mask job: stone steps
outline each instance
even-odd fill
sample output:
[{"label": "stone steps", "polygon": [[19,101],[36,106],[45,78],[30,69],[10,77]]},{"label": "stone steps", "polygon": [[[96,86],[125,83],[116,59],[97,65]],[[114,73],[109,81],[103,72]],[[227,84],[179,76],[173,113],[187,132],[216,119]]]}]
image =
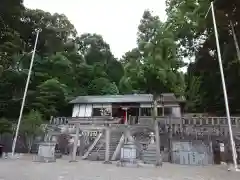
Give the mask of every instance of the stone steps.
[{"label": "stone steps", "polygon": [[[91,160],[101,160],[101,161],[105,160],[105,150],[106,152],[105,143],[105,136],[103,135],[99,141],[90,154],[88,159]],[[111,158],[118,144],[122,134],[118,133],[114,133],[116,134],[111,134],[110,145],[109,150],[109,154],[110,154],[109,158]]]},{"label": "stone steps", "polygon": [[156,162],[156,145],[154,144],[150,144],[147,149],[148,150],[143,151],[142,155],[142,159],[145,164],[155,164]]}]

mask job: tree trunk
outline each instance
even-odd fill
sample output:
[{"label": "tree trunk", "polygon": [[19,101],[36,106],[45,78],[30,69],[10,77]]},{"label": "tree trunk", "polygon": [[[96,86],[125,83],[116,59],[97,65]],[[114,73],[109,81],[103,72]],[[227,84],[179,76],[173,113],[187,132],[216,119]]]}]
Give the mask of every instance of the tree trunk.
[{"label": "tree trunk", "polygon": [[30,154],[32,146],[33,140],[33,136],[31,136],[27,138],[27,142],[28,152]]},{"label": "tree trunk", "polygon": [[162,161],[160,149],[161,144],[160,141],[159,128],[158,123],[156,117],[157,119],[157,100],[155,96],[154,95],[154,99],[153,106],[154,104],[153,111],[153,118],[155,130],[156,147],[156,164],[154,165],[158,166],[162,166]]}]

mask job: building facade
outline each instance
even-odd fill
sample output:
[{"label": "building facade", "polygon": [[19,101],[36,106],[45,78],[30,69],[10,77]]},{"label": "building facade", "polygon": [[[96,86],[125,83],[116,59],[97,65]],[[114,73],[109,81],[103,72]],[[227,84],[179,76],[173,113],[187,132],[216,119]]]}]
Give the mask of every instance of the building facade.
[{"label": "building facade", "polygon": [[[147,118],[152,116],[153,106],[153,95],[149,94],[134,94],[132,95],[115,95],[93,96],[80,96],[70,102],[73,106],[72,117],[90,117],[88,118],[95,117],[103,116],[120,117],[127,116],[128,120],[136,118],[135,119],[137,123],[143,118]],[[180,102],[173,94],[167,93],[165,94],[161,94],[157,102],[158,104],[158,116],[164,116],[181,117],[181,111]]]}]

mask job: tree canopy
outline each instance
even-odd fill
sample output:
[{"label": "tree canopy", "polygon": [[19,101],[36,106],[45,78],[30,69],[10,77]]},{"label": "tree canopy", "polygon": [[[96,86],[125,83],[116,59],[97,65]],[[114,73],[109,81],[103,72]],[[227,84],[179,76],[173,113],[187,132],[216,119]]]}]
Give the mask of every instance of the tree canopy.
[{"label": "tree canopy", "polygon": [[[168,18],[167,22],[176,35],[176,39],[180,44],[181,48],[187,56],[192,56],[194,60],[188,65],[186,86],[187,84],[186,96],[188,99],[187,103],[191,104],[188,109],[189,111],[213,113],[214,114],[225,114],[224,100],[220,74],[217,54],[215,36],[213,26],[211,11],[209,12],[207,17],[205,18],[207,12],[210,5],[210,1],[198,0],[200,1],[190,0],[183,1],[173,0],[167,0],[167,10]],[[240,5],[239,1],[235,0],[226,1],[222,0],[216,0],[214,4],[217,26],[219,34],[219,40],[222,53],[223,64],[229,101],[230,109],[231,113],[239,114],[238,102],[240,101],[239,90],[240,85],[238,80],[240,69],[239,63],[237,56],[236,48],[234,44],[233,33],[229,22],[232,21],[237,38],[239,40],[239,13]]]},{"label": "tree canopy", "polygon": [[[130,49],[118,60],[111,51],[110,45],[97,33],[78,34],[74,26],[64,14],[51,14],[42,10],[34,10],[26,8],[21,0],[2,0],[0,10],[0,117],[16,120],[18,116],[36,34],[35,29],[39,27],[43,30],[40,34],[29,87],[24,114],[28,114],[34,109],[38,111],[46,121],[51,116],[69,115],[68,101],[79,95],[129,94],[136,93],[149,93],[156,94],[168,92],[174,93],[178,96],[185,96],[187,100],[186,110],[194,112],[207,112],[217,114],[225,114],[222,89],[216,50],[211,13],[204,19],[211,2],[206,0],[166,0],[167,21],[163,22],[149,10],[145,11],[139,23],[135,48]],[[237,37],[239,39],[240,30],[238,21],[240,20],[239,12],[240,4],[237,0],[217,0],[215,4],[218,29],[229,98],[231,113],[239,113],[238,103],[240,99],[240,83],[237,79],[240,73],[240,67],[235,48],[230,25],[230,19],[234,26]],[[183,67],[187,68],[187,73],[181,72]]]}]

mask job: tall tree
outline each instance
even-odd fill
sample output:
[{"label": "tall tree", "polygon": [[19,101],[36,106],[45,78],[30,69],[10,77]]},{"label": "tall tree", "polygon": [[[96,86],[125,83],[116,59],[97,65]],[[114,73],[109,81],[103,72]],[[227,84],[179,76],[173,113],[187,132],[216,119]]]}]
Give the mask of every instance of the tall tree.
[{"label": "tall tree", "polygon": [[[224,101],[218,62],[217,59],[216,45],[211,14],[210,12],[205,20],[205,16],[208,10],[210,3],[209,1],[199,1],[189,0],[182,2],[175,0],[167,0],[167,10],[168,18],[167,22],[176,35],[176,39],[179,43],[179,46],[183,47],[186,55],[192,57],[195,61],[191,63],[191,68],[188,68],[188,74],[199,79],[199,93],[201,97],[201,103],[197,105],[196,111],[203,112],[208,112],[218,114],[225,114]],[[216,18],[219,34],[220,47],[222,51],[223,64],[229,100],[230,109],[232,113],[238,113],[239,109],[236,102],[239,101],[239,94],[237,93],[239,85],[238,76],[240,67],[236,57],[236,49],[235,49],[229,20],[233,22],[237,37],[239,36],[238,25],[239,27],[239,2],[235,0],[227,1],[219,0],[214,2]],[[187,85],[189,90],[192,81],[188,81],[190,84]],[[195,102],[197,102],[199,97],[196,97]]]},{"label": "tall tree", "polygon": [[24,117],[21,126],[20,133],[23,134],[27,141],[28,152],[30,153],[33,143],[34,138],[42,133],[41,124],[42,126],[43,121],[42,116],[38,111],[32,110],[25,116]]},{"label": "tall tree", "polygon": [[34,33],[36,28],[41,28],[42,30],[41,34],[39,38],[37,49],[39,54],[44,55],[50,54],[64,50],[64,46],[68,41],[71,37],[75,37],[76,35],[76,31],[74,27],[70,22],[65,15],[55,13],[55,14],[51,15],[50,13],[42,11],[43,10],[36,10],[26,9],[23,14],[22,18],[21,19],[21,26],[17,28],[25,42],[25,50],[28,52],[32,50],[33,48],[34,43],[35,39],[35,33]]},{"label": "tall tree", "polygon": [[174,35],[169,28],[165,23],[161,22],[158,16],[153,16],[150,11],[145,11],[142,18],[141,22],[138,28],[138,36],[137,41],[139,46],[126,54],[121,61],[125,64],[125,77],[121,81],[120,87],[124,90],[128,90],[128,92],[131,87],[133,91],[135,88],[140,92],[150,93],[153,94],[153,102],[154,106],[153,111],[153,119],[155,123],[155,127],[156,141],[157,152],[156,165],[161,165],[160,148],[159,128],[158,123],[156,120],[157,114],[157,101],[159,100],[159,96],[163,93],[167,93],[172,92],[179,96],[183,95],[185,87],[184,84],[184,76],[179,70],[184,64],[181,59],[178,55],[177,50],[177,44],[175,41]]}]

